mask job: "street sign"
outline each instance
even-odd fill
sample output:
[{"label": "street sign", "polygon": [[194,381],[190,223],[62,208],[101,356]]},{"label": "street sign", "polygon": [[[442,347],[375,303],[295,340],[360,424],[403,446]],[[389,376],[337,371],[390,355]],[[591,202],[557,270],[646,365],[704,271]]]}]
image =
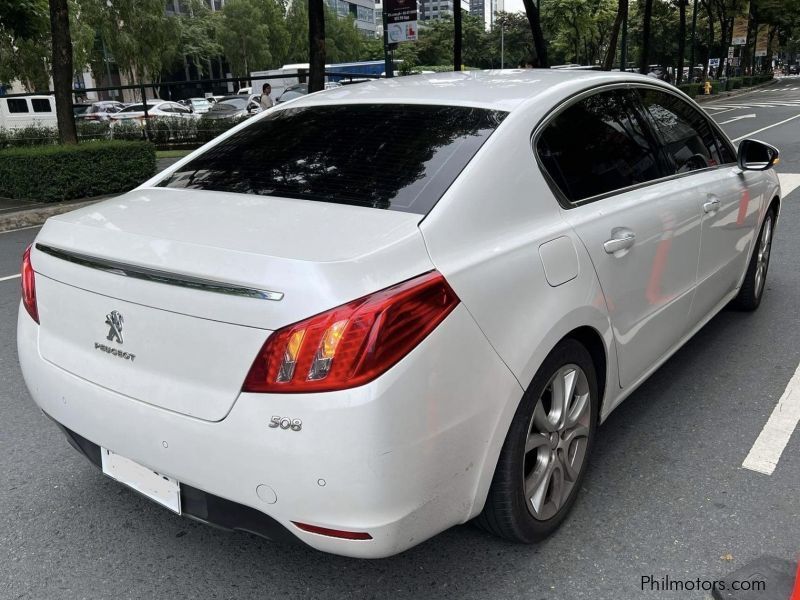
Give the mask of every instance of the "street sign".
[{"label": "street sign", "polygon": [[734,53],[735,49],[734,46],[729,46],[728,51],[728,57],[729,59],[734,57]]},{"label": "street sign", "polygon": [[384,9],[386,17],[386,24],[389,43],[412,42],[417,40],[417,0],[384,0]]},{"label": "street sign", "polygon": [[710,58],[709,61],[709,67],[713,67],[715,68],[719,67],[721,58]]}]

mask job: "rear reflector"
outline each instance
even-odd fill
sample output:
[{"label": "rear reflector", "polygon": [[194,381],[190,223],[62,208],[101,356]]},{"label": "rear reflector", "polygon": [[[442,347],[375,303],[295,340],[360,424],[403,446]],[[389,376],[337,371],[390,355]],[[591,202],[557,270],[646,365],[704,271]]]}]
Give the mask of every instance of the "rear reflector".
[{"label": "rear reflector", "polygon": [[373,539],[369,533],[348,531],[331,529],[292,521],[292,523],[300,529],[308,532],[335,538],[354,540],[369,540]]},{"label": "rear reflector", "polygon": [[243,391],[258,393],[298,393],[342,390],[366,384],[390,369],[431,333],[458,304],[459,300],[442,275],[433,271],[278,330],[268,338],[255,360],[244,382]]},{"label": "rear reflector", "polygon": [[23,255],[21,270],[22,300],[25,308],[28,313],[35,322],[40,323],[39,318],[35,286],[35,276],[30,257],[31,250],[31,246],[28,246]]}]

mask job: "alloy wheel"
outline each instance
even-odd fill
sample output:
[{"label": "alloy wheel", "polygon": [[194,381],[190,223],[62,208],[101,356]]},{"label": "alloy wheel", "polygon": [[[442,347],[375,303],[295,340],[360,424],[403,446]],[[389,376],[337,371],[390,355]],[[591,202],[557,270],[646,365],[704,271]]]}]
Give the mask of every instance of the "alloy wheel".
[{"label": "alloy wheel", "polygon": [[558,369],[545,387],[537,402],[528,428],[523,465],[524,491],[527,508],[534,518],[541,521],[551,519],[567,501],[583,467],[591,428],[591,406],[590,389],[586,375],[580,367],[570,363]]},{"label": "alloy wheel", "polygon": [[755,276],[755,294],[756,298],[760,297],[765,282],[769,261],[769,257],[771,248],[772,230],[772,218],[769,214],[765,221],[759,242],[759,246],[757,252],[757,260]]}]

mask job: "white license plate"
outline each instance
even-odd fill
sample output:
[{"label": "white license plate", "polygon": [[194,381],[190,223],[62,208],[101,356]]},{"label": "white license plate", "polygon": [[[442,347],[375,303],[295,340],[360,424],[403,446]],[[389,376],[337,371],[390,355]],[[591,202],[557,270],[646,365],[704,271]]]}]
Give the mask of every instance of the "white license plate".
[{"label": "white license plate", "polygon": [[180,491],[180,484],[176,480],[156,472],[134,461],[101,447],[102,467],[103,473],[128,486],[176,513],[181,514]]}]

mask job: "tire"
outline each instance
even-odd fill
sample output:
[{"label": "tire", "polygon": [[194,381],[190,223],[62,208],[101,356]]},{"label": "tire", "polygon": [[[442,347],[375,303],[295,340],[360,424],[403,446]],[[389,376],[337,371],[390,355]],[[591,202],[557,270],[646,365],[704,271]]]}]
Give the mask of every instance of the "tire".
[{"label": "tire", "polygon": [[[545,538],[557,529],[573,505],[585,474],[596,431],[598,404],[598,387],[593,361],[585,346],[570,338],[560,342],[543,362],[525,393],[516,412],[503,445],[484,509],[475,521],[477,525],[493,534],[514,542],[533,543]],[[569,389],[571,380],[573,392],[564,409],[559,409],[553,398],[559,396],[558,391]]]},{"label": "tire", "polygon": [[759,307],[765,289],[771,251],[775,220],[775,210],[770,208],[765,217],[741,288],[738,294],[731,303],[734,308],[745,311],[754,311]]}]

